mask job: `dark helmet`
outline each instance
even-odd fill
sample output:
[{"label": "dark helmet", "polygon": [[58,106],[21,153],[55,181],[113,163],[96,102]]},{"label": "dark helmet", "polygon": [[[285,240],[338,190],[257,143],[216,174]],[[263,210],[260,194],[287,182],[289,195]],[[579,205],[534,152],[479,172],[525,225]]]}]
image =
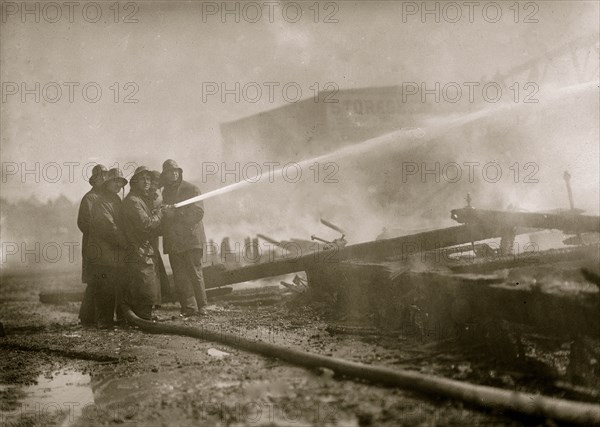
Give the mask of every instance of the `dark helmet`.
[{"label": "dark helmet", "polygon": [[170,159],[168,159],[163,163],[161,177],[164,183],[164,176],[167,171],[175,169],[179,171],[180,178],[181,180],[183,171],[174,160]]},{"label": "dark helmet", "polygon": [[156,170],[153,170],[149,173],[151,173],[151,177],[153,182],[160,188],[163,185],[161,179],[161,174],[160,172]]},{"label": "dark helmet", "polygon": [[147,166],[140,166],[135,169],[134,173],[130,179],[130,183],[133,183],[137,181],[138,177],[139,177],[143,174],[149,174],[151,177],[152,173]]},{"label": "dark helmet", "polygon": [[117,180],[121,182],[124,187],[128,182],[126,178],[125,179],[121,170],[117,168],[113,168],[109,170],[104,174],[104,179],[102,183],[102,185],[104,185],[108,182],[112,180]]},{"label": "dark helmet", "polygon": [[174,169],[180,170],[179,171],[181,174],[183,171],[178,165],[175,160],[169,159],[165,161],[162,166],[162,171],[163,175],[167,170]]},{"label": "dark helmet", "polygon": [[104,178],[103,177],[104,173],[107,172],[107,168],[103,165],[102,164],[98,164],[93,167],[91,176],[90,177],[88,181],[92,187],[96,182],[101,183],[102,183]]}]

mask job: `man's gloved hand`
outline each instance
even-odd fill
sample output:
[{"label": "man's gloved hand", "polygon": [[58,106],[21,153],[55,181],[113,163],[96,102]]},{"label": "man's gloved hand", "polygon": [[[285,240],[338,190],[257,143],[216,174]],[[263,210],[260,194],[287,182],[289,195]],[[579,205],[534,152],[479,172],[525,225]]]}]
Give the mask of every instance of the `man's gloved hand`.
[{"label": "man's gloved hand", "polygon": [[158,217],[159,220],[162,220],[163,216],[163,209],[162,211],[161,207],[159,207],[152,210],[152,215]]}]

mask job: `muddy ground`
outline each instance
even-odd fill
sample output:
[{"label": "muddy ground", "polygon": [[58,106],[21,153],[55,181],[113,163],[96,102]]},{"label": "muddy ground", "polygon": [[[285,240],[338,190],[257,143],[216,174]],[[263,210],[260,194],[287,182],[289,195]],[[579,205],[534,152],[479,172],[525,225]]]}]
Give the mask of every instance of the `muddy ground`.
[{"label": "muddy ground", "polygon": [[[552,421],[516,418],[507,414],[489,413],[465,407],[461,403],[335,376],[327,370],[309,370],[219,344],[186,337],[147,334],[132,326],[105,331],[80,327],[77,317],[79,302],[56,305],[40,304],[38,292],[56,289],[80,289],[79,274],[3,277],[0,291],[0,318],[7,336],[0,338],[0,426],[74,425],[213,425],[217,426],[274,425],[289,426],[322,425],[358,426],[439,425],[553,425]],[[328,316],[326,307],[314,303],[305,295],[286,295],[276,304],[241,306],[225,303],[212,303],[207,318],[179,319],[176,304],[166,304],[157,312],[166,322],[201,326],[316,353],[368,364],[418,371],[477,383],[598,402],[593,389],[583,388],[581,393],[560,386],[568,370],[570,343],[528,337],[528,357],[519,364],[506,365],[492,353],[450,338],[431,340],[409,333],[378,335],[367,332],[348,333]]]}]

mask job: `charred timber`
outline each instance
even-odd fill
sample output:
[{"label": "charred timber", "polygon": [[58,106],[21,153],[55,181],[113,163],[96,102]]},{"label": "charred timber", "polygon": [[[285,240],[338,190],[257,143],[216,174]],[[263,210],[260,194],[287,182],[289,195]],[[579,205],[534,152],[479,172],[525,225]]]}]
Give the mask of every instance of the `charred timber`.
[{"label": "charred timber", "polygon": [[451,211],[451,218],[462,224],[484,224],[488,226],[509,228],[514,227],[524,227],[544,229],[554,229],[572,233],[593,232],[600,232],[600,217],[596,216],[582,215],[575,213],[554,214],[536,213],[510,212],[478,209],[470,207],[456,209]]},{"label": "charred timber", "polygon": [[519,254],[501,255],[479,259],[460,260],[448,263],[447,266],[455,273],[483,273],[495,271],[508,268],[515,268],[545,264],[553,264],[561,262],[569,262],[574,261],[587,262],[591,265],[598,265],[598,261],[600,248],[599,244],[592,244],[574,247],[557,249],[552,249],[540,252],[536,251],[526,252]]},{"label": "charred timber", "polygon": [[367,260],[372,259],[407,259],[412,255],[422,252],[435,250],[457,245],[502,236],[501,230],[496,227],[491,227],[484,224],[464,225],[383,240],[367,242],[340,248],[312,251],[307,254],[290,254],[284,258],[271,262],[251,265],[235,269],[222,269],[211,271],[208,275],[205,268],[205,280],[207,288],[211,288],[263,278],[281,275],[323,267],[353,259]]}]

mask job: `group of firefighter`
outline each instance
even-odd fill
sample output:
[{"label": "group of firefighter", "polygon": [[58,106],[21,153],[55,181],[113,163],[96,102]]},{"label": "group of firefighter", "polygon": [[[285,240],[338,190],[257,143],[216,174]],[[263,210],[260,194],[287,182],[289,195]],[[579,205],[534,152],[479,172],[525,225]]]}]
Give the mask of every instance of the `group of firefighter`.
[{"label": "group of firefighter", "polygon": [[197,187],[183,180],[183,171],[173,159],[163,163],[161,172],[151,170],[144,166],[138,166],[129,180],[129,193],[122,199],[119,194],[128,182],[118,168],[108,170],[104,165],[95,165],[88,183],[93,187],[82,199],[78,215],[78,226],[83,234],[82,253],[82,281],[87,284],[79,315],[81,323],[85,326],[95,326],[102,329],[113,328],[116,315],[116,322],[125,324],[125,310],[128,306],[139,318],[154,321],[153,308],[161,304],[161,295],[169,291],[169,282],[159,250],[159,236],[163,236],[163,252],[168,255],[173,274],[175,293],[180,304],[182,317],[206,315],[206,296],[202,270],[202,251],[206,238],[202,221],[204,214],[203,202],[198,202],[177,209],[172,205],[200,194]]}]

